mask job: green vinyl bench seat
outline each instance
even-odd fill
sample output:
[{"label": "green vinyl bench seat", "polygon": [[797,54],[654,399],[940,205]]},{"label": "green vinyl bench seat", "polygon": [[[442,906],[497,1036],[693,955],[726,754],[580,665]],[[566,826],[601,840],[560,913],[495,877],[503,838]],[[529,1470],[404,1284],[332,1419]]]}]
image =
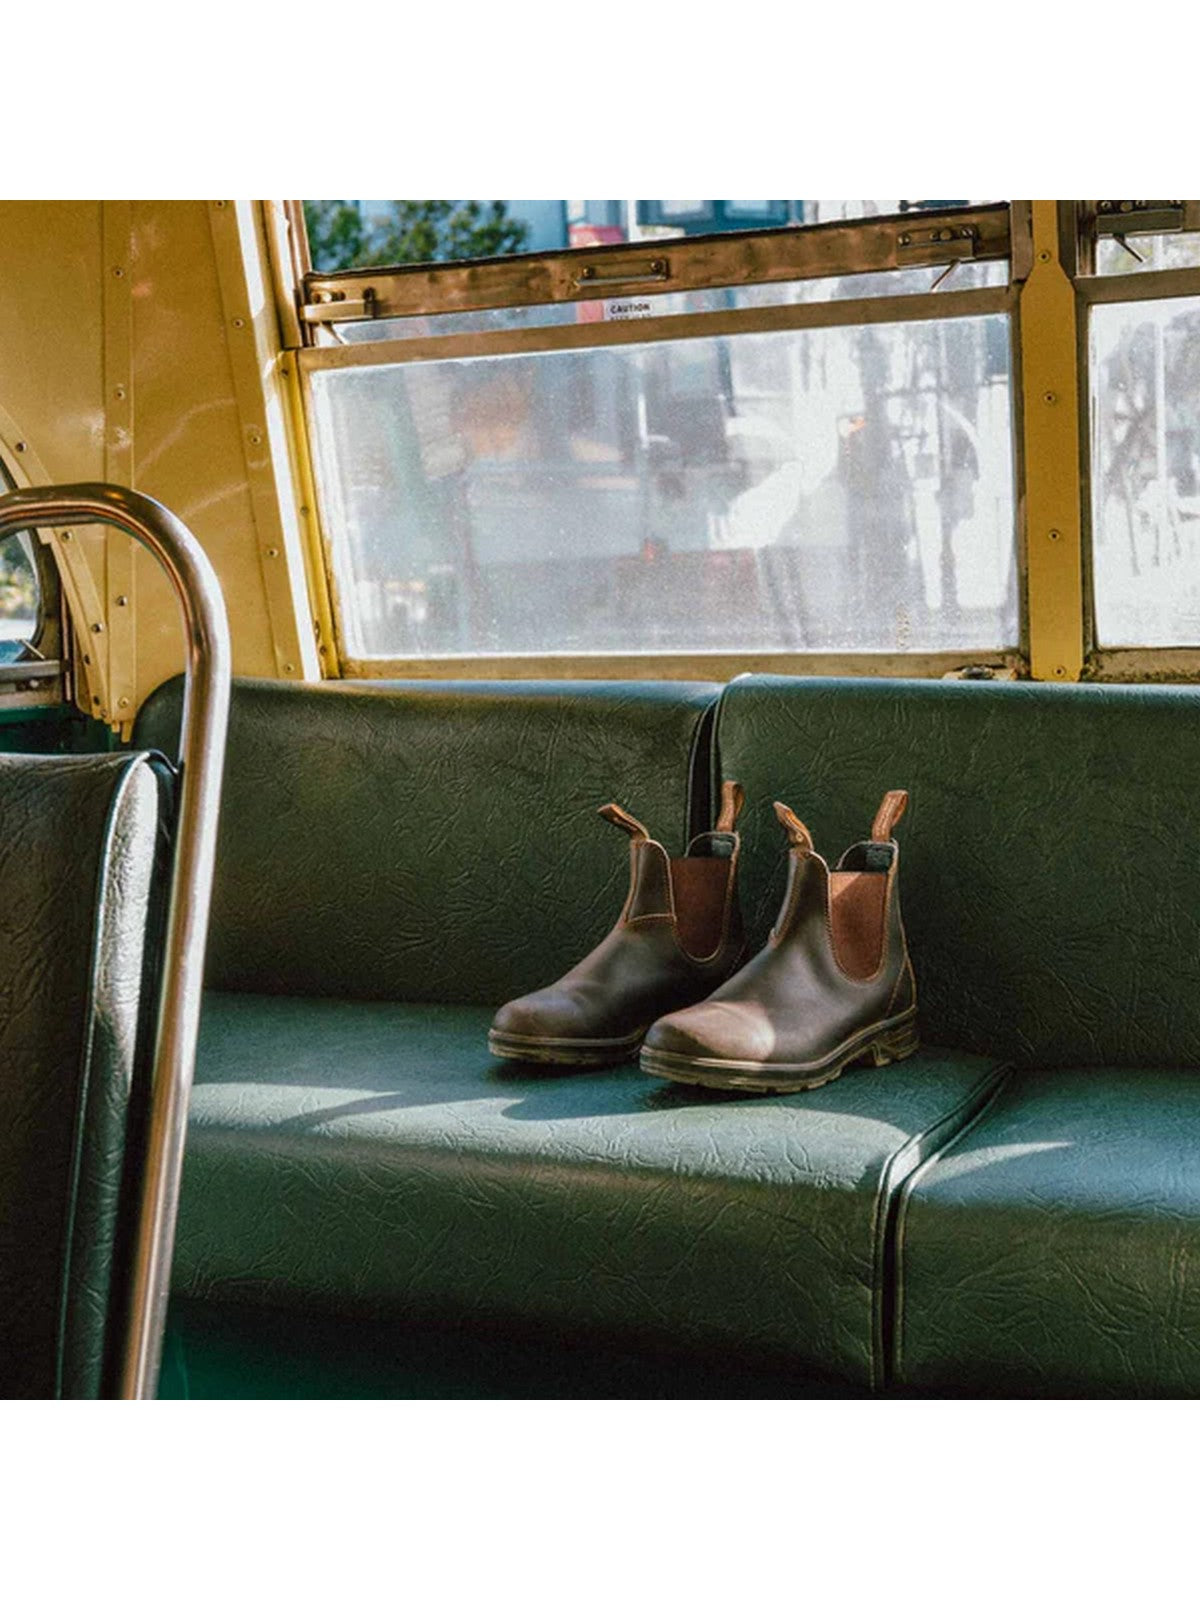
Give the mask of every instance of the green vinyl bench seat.
[{"label": "green vinyl bench seat", "polygon": [[[1191,1130],[1200,1077],[1200,853],[1191,846],[1200,784],[1200,693],[1191,689],[744,678],[727,685],[239,685],[235,690],[206,1004],[184,1180],[176,1276],[180,1307],[396,1326],[490,1329],[494,1342],[592,1337],[617,1349],[673,1341],[681,1362],[774,1363],[781,1395],[828,1381],[859,1393],[1197,1393]],[[779,903],[786,855],[770,801],[785,798],[829,856],[863,836],[885,788],[907,787],[911,803],[900,832],[902,901],[918,986],[922,1051],[881,1071],[858,1067],[817,1092],[768,1101],[661,1085],[631,1067],[585,1073],[501,1066],[486,1051],[486,1026],[497,1003],[556,977],[610,926],[624,894],[625,850],[593,817],[607,799],[630,805],[673,850],[708,820],[720,776],[745,785],[742,893],[752,945],[764,938]],[[167,685],[143,711],[138,740],[170,750],[179,690]]]}]

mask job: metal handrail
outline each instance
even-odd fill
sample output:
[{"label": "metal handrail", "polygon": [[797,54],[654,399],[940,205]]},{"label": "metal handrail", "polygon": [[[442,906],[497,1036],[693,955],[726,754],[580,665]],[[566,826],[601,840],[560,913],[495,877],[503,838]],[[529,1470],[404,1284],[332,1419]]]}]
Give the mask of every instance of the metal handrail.
[{"label": "metal handrail", "polygon": [[181,776],[156,1039],[145,1167],[142,1182],[119,1391],[123,1399],[153,1398],[156,1391],[168,1297],[187,1115],[198,1033],[231,682],[231,651],[225,606],[216,574],[202,548],[180,519],[152,498],[117,485],[89,483],[66,486],[23,489],[0,496],[0,536],[28,529],[103,524],[128,534],[155,556],[171,581],[182,610],[187,651],[186,680],[180,738]]}]

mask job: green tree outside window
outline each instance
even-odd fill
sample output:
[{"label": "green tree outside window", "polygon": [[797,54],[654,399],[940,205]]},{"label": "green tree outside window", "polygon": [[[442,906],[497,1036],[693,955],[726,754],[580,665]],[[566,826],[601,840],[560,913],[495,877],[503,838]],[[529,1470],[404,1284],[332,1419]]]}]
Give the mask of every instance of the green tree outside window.
[{"label": "green tree outside window", "polygon": [[529,229],[525,222],[509,217],[505,201],[391,200],[383,213],[365,218],[356,202],[343,200],[306,200],[304,209],[313,267],[323,273],[353,268],[482,258],[518,253],[528,243]]}]

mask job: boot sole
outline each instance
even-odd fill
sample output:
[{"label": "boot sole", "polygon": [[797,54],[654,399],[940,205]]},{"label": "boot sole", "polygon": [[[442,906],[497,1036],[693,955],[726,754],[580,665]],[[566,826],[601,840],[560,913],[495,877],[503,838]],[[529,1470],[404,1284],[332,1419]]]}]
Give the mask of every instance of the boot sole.
[{"label": "boot sole", "polygon": [[544,1065],[560,1065],[605,1067],[624,1063],[636,1058],[647,1029],[643,1028],[628,1036],[613,1040],[589,1040],[521,1035],[490,1029],[488,1035],[489,1052],[498,1059]]},{"label": "boot sole", "polygon": [[822,1087],[839,1077],[846,1066],[866,1059],[878,1067],[910,1057],[919,1047],[915,1010],[860,1031],[828,1056],[812,1063],[757,1063],[752,1061],[697,1057],[644,1047],[639,1061],[644,1072],[678,1082],[719,1089],[734,1089],[763,1094],[784,1094]]}]

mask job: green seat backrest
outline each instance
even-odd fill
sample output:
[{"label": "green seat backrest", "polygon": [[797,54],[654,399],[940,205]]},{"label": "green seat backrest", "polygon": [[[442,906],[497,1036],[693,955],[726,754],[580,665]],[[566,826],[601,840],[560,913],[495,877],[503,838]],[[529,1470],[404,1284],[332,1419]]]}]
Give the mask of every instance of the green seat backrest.
[{"label": "green seat backrest", "polygon": [[741,779],[750,797],[743,821],[746,901],[753,938],[764,939],[784,885],[784,837],[770,812],[773,798],[792,805],[813,831],[817,850],[828,859],[867,834],[877,802],[888,788],[908,788],[911,808],[900,825],[902,903],[917,979],[922,1032],[929,1039],[1045,1066],[1200,1066],[1200,691],[1193,688],[1072,686],[975,682],[855,681],[745,677],[728,686],[718,711],[717,737],[723,776]]},{"label": "green seat backrest", "polygon": [[37,756],[0,754],[0,903],[5,949],[0,968],[0,1395],[7,1397],[91,1397],[105,1391],[114,1351],[112,1329],[121,1321],[119,1253],[127,1233],[126,1139],[144,1077],[135,1075],[144,974],[160,815],[159,777],[145,755]]},{"label": "green seat backrest", "polygon": [[[682,849],[690,827],[691,765],[704,766],[706,723],[718,689],[700,684],[329,684],[305,686],[241,680],[234,686],[209,951],[209,982],[219,988],[350,997],[496,1003],[551,980],[588,950],[617,919],[626,886],[627,840],[595,816],[599,805],[618,799],[672,849]],[[152,695],[137,724],[137,743],[174,752],[181,691],[177,679]]]}]

